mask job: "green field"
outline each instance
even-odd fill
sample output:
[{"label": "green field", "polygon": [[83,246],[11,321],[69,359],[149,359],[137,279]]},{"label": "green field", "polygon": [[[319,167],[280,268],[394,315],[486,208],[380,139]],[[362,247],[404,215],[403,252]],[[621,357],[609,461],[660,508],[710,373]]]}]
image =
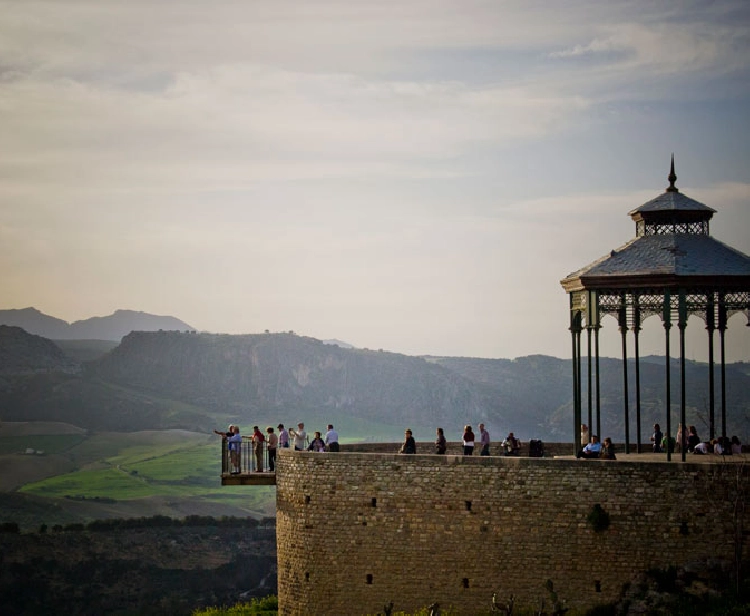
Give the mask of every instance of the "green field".
[{"label": "green field", "polygon": [[[76,471],[50,476],[49,468],[45,478],[25,484],[18,490],[20,494],[78,506],[89,503],[92,508],[78,512],[88,518],[112,515],[151,515],[164,511],[164,506],[175,516],[209,511],[214,515],[227,511],[230,515],[273,515],[275,499],[275,486],[222,486],[220,477],[221,467],[221,441],[216,435],[180,430],[128,432],[111,432],[82,434],[17,436],[1,437],[0,452],[18,453],[29,447],[51,454],[56,453],[71,461]],[[360,419],[336,421],[336,426],[342,443],[370,441],[396,441],[403,433],[403,426],[386,426]],[[317,429],[324,432],[327,422],[324,418],[308,416],[303,417],[310,434]],[[54,464],[52,457],[34,457],[42,465],[45,459]],[[279,423],[258,421],[259,426]],[[18,456],[19,464],[24,464],[25,456]],[[249,433],[250,423],[242,431]]]},{"label": "green field", "polygon": [[0,437],[0,454],[23,453],[28,448],[32,448],[36,451],[41,451],[48,454],[55,454],[67,451],[83,442],[87,437],[82,434],[74,434],[52,435],[46,434],[42,435],[14,436],[4,436]]}]

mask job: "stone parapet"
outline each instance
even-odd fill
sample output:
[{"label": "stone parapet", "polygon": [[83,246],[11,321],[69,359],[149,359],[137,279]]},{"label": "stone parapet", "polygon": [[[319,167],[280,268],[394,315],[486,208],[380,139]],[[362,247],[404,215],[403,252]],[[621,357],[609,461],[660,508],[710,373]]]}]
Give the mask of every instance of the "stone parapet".
[{"label": "stone parapet", "polygon": [[[558,596],[573,608],[587,608],[616,599],[622,588],[637,572],[712,558],[732,563],[736,525],[734,501],[740,489],[750,494],[748,468],[745,464],[707,464],[554,459],[550,458],[408,455],[381,453],[314,454],[280,450],[277,473],[277,527],[279,614],[377,614],[389,600],[394,602],[396,610],[414,611],[436,601],[462,615],[488,612],[493,592],[503,599],[515,594],[517,607],[537,608],[543,598],[549,607],[548,581],[552,581]],[[750,507],[745,508],[743,524],[750,528]],[[603,512],[596,519],[590,515],[598,504]],[[608,515],[609,527],[594,529]]]}]

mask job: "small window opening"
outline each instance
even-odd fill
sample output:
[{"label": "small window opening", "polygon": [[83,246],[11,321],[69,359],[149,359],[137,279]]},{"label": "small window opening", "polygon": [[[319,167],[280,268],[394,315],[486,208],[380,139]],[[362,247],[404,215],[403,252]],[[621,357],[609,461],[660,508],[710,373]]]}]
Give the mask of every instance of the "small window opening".
[{"label": "small window opening", "polygon": [[465,505],[466,511],[471,511],[472,505],[472,501],[465,501]]},{"label": "small window opening", "polygon": [[368,584],[372,584],[373,582],[373,575],[371,574],[367,574],[366,577],[366,583]]},{"label": "small window opening", "polygon": [[595,580],[595,592],[600,593],[601,591],[601,584],[600,580]]},{"label": "small window opening", "polygon": [[309,572],[305,572],[305,581],[309,581]]},{"label": "small window opening", "polygon": [[305,495],[305,504],[309,504],[310,500],[310,496],[309,495]]},{"label": "small window opening", "polygon": [[466,589],[470,588],[469,587],[469,579],[467,578],[463,578],[462,583],[462,587]]},{"label": "small window opening", "polygon": [[372,507],[376,507],[377,505],[377,500],[374,496],[371,500]]}]

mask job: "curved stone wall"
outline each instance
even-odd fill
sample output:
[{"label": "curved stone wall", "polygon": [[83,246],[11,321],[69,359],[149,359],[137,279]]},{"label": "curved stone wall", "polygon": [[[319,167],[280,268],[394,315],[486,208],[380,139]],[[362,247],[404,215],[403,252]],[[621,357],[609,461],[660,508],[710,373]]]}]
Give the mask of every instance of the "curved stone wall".
[{"label": "curved stone wall", "polygon": [[[739,484],[749,494],[748,466],[741,464],[695,464],[591,461],[538,458],[478,457],[355,453],[321,454],[280,450],[277,474],[277,528],[279,613],[286,615],[382,614],[384,603],[394,601],[396,610],[414,611],[435,601],[464,615],[489,611],[493,592],[503,599],[515,594],[516,606],[539,607],[540,600],[551,600],[545,584],[551,580],[560,599],[570,607],[583,608],[614,600],[633,575],[646,569],[716,557],[733,558],[733,500]],[[596,503],[609,515],[609,529],[595,531],[588,517]],[[750,507],[746,507],[744,526],[750,528]]]}]

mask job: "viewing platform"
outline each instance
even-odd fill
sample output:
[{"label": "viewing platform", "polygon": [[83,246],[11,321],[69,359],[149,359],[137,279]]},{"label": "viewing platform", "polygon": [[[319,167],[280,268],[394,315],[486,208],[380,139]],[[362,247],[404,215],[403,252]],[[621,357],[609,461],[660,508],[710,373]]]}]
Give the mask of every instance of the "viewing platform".
[{"label": "viewing platform", "polygon": [[[222,463],[221,486],[247,486],[276,485],[276,472],[269,470],[268,450],[263,443],[263,469],[258,471],[251,441],[243,437],[240,459],[240,472],[232,473],[226,442],[222,442]],[[635,445],[631,445],[629,453],[618,448],[616,460],[596,459],[578,459],[579,464],[615,464],[619,462],[644,463],[682,463],[682,452],[671,453],[669,461],[666,453],[652,453],[650,445],[642,446],[639,454]],[[726,455],[685,453],[685,463],[694,464],[710,464],[747,463],[750,458],[746,445],[741,455]],[[398,454],[401,443],[356,443],[340,445],[340,453]],[[545,443],[543,459],[576,460],[572,443]],[[529,458],[528,442],[522,442],[518,455],[505,455],[499,442],[492,445],[490,458],[502,457],[511,459]],[[445,458],[462,457],[462,444],[458,442],[448,442]],[[434,455],[434,445],[429,442],[417,443],[417,456]],[[328,453],[298,452],[302,455],[318,456],[337,455]],[[471,458],[481,459],[477,450]]]}]

